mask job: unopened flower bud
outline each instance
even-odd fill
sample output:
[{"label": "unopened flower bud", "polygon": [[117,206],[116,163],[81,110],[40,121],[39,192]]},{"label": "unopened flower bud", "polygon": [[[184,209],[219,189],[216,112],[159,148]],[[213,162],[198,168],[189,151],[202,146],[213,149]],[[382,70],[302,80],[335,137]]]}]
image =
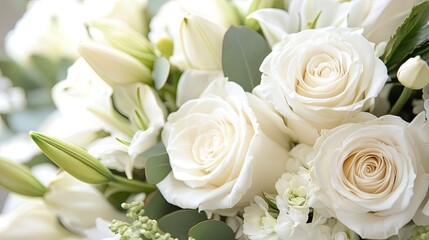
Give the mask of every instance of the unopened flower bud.
[{"label": "unopened flower bud", "polygon": [[127,84],[137,82],[143,82],[147,84],[150,84],[152,80],[152,75],[149,68],[135,58],[119,50],[103,45],[90,42],[82,42],[79,47],[79,51],[82,56],[99,76],[107,83],[111,85],[116,84]]},{"label": "unopened flower bud", "polygon": [[44,185],[39,182],[32,174],[26,166],[16,163],[0,158],[0,186],[3,187],[9,191],[17,193],[22,195],[35,197],[38,196],[43,196],[47,191]]},{"label": "unopened flower bud", "polygon": [[137,59],[145,65],[151,69],[156,58],[152,47],[149,41],[140,33],[129,27],[125,24],[121,22],[108,20],[103,20],[99,21],[89,22],[89,27],[99,30],[103,35],[103,36],[111,46]]},{"label": "unopened flower bud", "polygon": [[227,29],[217,24],[197,15],[189,15],[184,18],[180,27],[180,36],[183,50],[187,60],[191,68],[201,70],[218,70],[222,69],[221,64],[221,57],[223,38]]},{"label": "unopened flower bud", "polygon": [[425,86],[429,84],[429,67],[427,63],[418,56],[413,58],[409,58],[405,63],[403,63],[400,67],[397,73],[397,78],[405,87],[416,90],[424,88]]},{"label": "unopened flower bud", "polygon": [[62,140],[47,136],[43,134],[35,132],[30,132],[30,135],[33,140],[39,147],[45,155],[49,157],[54,163],[76,178],[84,182],[92,184],[98,184],[107,183],[113,180],[114,176],[107,167],[104,166],[101,162],[81,148]]}]

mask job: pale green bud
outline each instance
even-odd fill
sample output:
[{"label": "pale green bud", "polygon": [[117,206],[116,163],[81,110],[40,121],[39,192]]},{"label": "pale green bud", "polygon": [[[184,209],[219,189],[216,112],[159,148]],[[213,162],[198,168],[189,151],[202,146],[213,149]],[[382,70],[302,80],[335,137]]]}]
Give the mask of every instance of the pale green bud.
[{"label": "pale green bud", "polygon": [[221,58],[223,39],[225,33],[227,29],[211,21],[197,15],[187,15],[183,20],[180,27],[180,37],[184,54],[188,63],[193,69],[204,70],[222,70],[221,62]]},{"label": "pale green bud", "polygon": [[37,144],[44,154],[50,158],[54,163],[76,178],[84,182],[92,184],[103,184],[114,180],[114,176],[107,167],[104,166],[101,162],[81,148],[61,140],[35,132],[30,132],[30,135],[33,141]]},{"label": "pale green bud", "polygon": [[43,196],[47,190],[44,185],[39,182],[32,174],[26,166],[0,158],[0,185],[9,191],[19,194],[27,196],[38,197]]},{"label": "pale green bud", "polygon": [[104,37],[111,46],[137,59],[145,65],[150,68],[152,68],[156,57],[153,50],[152,46],[148,40],[140,33],[126,25],[121,22],[105,20],[96,21],[89,23],[89,26],[98,30],[102,33]]},{"label": "pale green bud", "polygon": [[152,81],[152,75],[149,68],[135,58],[121,51],[111,47],[91,42],[82,42],[79,46],[79,51],[81,55],[101,78],[107,83],[111,85],[118,84],[127,84],[137,82],[143,82],[149,85]]},{"label": "pale green bud", "polygon": [[162,55],[168,58],[173,55],[174,48],[174,44],[172,39],[167,37],[162,37],[164,38],[160,38],[156,43],[157,48],[158,48]]},{"label": "pale green bud", "polygon": [[403,63],[400,67],[397,73],[397,77],[399,81],[406,87],[412,89],[418,90],[423,88],[429,84],[429,67],[427,63],[418,56],[413,58],[409,58],[405,63]]},{"label": "pale green bud", "polygon": [[[245,16],[246,17],[255,11],[264,8],[272,8],[274,4],[274,0],[253,0],[249,7]],[[250,18],[245,18],[244,21],[245,26],[247,26],[253,29],[258,30],[259,30],[259,25],[257,20]]]}]

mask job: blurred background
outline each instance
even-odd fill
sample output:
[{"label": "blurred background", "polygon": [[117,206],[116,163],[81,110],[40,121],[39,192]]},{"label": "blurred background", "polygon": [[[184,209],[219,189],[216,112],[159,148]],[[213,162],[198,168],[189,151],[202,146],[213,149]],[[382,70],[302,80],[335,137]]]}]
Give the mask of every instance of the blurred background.
[{"label": "blurred background", "polygon": [[[27,2],[26,0],[1,0],[0,3],[0,55],[4,55],[4,39],[7,33],[14,27],[17,20],[21,17],[25,10]],[[2,189],[0,189],[0,211],[3,205],[3,202],[6,196],[6,192]]]}]

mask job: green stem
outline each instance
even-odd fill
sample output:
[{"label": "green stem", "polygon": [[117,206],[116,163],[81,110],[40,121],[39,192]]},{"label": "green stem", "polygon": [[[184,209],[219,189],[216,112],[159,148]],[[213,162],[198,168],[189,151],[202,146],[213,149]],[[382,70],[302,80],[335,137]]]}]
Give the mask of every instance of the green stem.
[{"label": "green stem", "polygon": [[405,87],[404,87],[401,94],[392,108],[391,107],[390,114],[397,115],[398,115],[405,104],[408,100],[411,95],[412,91],[412,89]]},{"label": "green stem", "polygon": [[156,190],[156,186],[152,184],[145,183],[140,181],[129,179],[116,175],[114,175],[114,178],[112,184],[117,186],[124,187],[124,190],[134,193],[138,193],[142,192],[149,193],[155,190]]}]

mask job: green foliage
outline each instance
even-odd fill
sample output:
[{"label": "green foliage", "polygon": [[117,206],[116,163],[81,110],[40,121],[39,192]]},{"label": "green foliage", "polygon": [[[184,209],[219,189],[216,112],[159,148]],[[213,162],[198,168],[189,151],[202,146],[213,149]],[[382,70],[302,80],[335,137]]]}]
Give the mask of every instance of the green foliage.
[{"label": "green foliage", "polygon": [[241,26],[233,26],[229,28],[224,37],[222,52],[222,66],[225,76],[229,78],[229,80],[238,83],[245,91],[250,92],[260,83],[261,77],[261,72],[258,70],[265,57],[269,54],[271,50],[267,42],[260,34],[249,28]]},{"label": "green foliage", "polygon": [[169,162],[169,158],[165,148],[162,142],[160,142],[142,154],[147,160],[145,168],[146,175],[148,183],[156,184],[163,180],[171,171],[171,167]]},{"label": "green foliage", "polygon": [[149,195],[145,201],[146,201],[145,211],[145,215],[152,219],[158,220],[159,219],[163,216],[170,213],[180,209],[176,206],[169,204],[158,190]]},{"label": "green foliage", "polygon": [[152,73],[154,84],[156,89],[159,90],[164,87],[168,79],[170,71],[170,64],[168,60],[164,57],[161,57],[156,60],[154,64],[154,68]]},{"label": "green foliage", "polygon": [[390,39],[386,47],[385,52],[381,58],[387,66],[390,75],[394,75],[401,64],[408,58],[418,51],[427,52],[428,51],[429,27],[426,25],[429,20],[429,2],[427,0],[415,6],[408,17],[397,30],[395,34]]},{"label": "green foliage", "polygon": [[218,239],[227,240],[235,240],[235,235],[231,228],[225,223],[221,221],[215,220],[207,220],[202,222],[201,222],[192,227],[189,232],[189,236],[198,240],[200,239],[209,240],[220,240]]},{"label": "green foliage", "polygon": [[191,210],[185,209],[183,210],[179,210],[171,213],[164,216],[158,220],[158,225],[160,229],[164,232],[168,232],[174,236],[181,240],[188,240],[188,232],[192,227],[201,222],[207,220],[206,214],[203,212],[199,212],[196,210]]}]

